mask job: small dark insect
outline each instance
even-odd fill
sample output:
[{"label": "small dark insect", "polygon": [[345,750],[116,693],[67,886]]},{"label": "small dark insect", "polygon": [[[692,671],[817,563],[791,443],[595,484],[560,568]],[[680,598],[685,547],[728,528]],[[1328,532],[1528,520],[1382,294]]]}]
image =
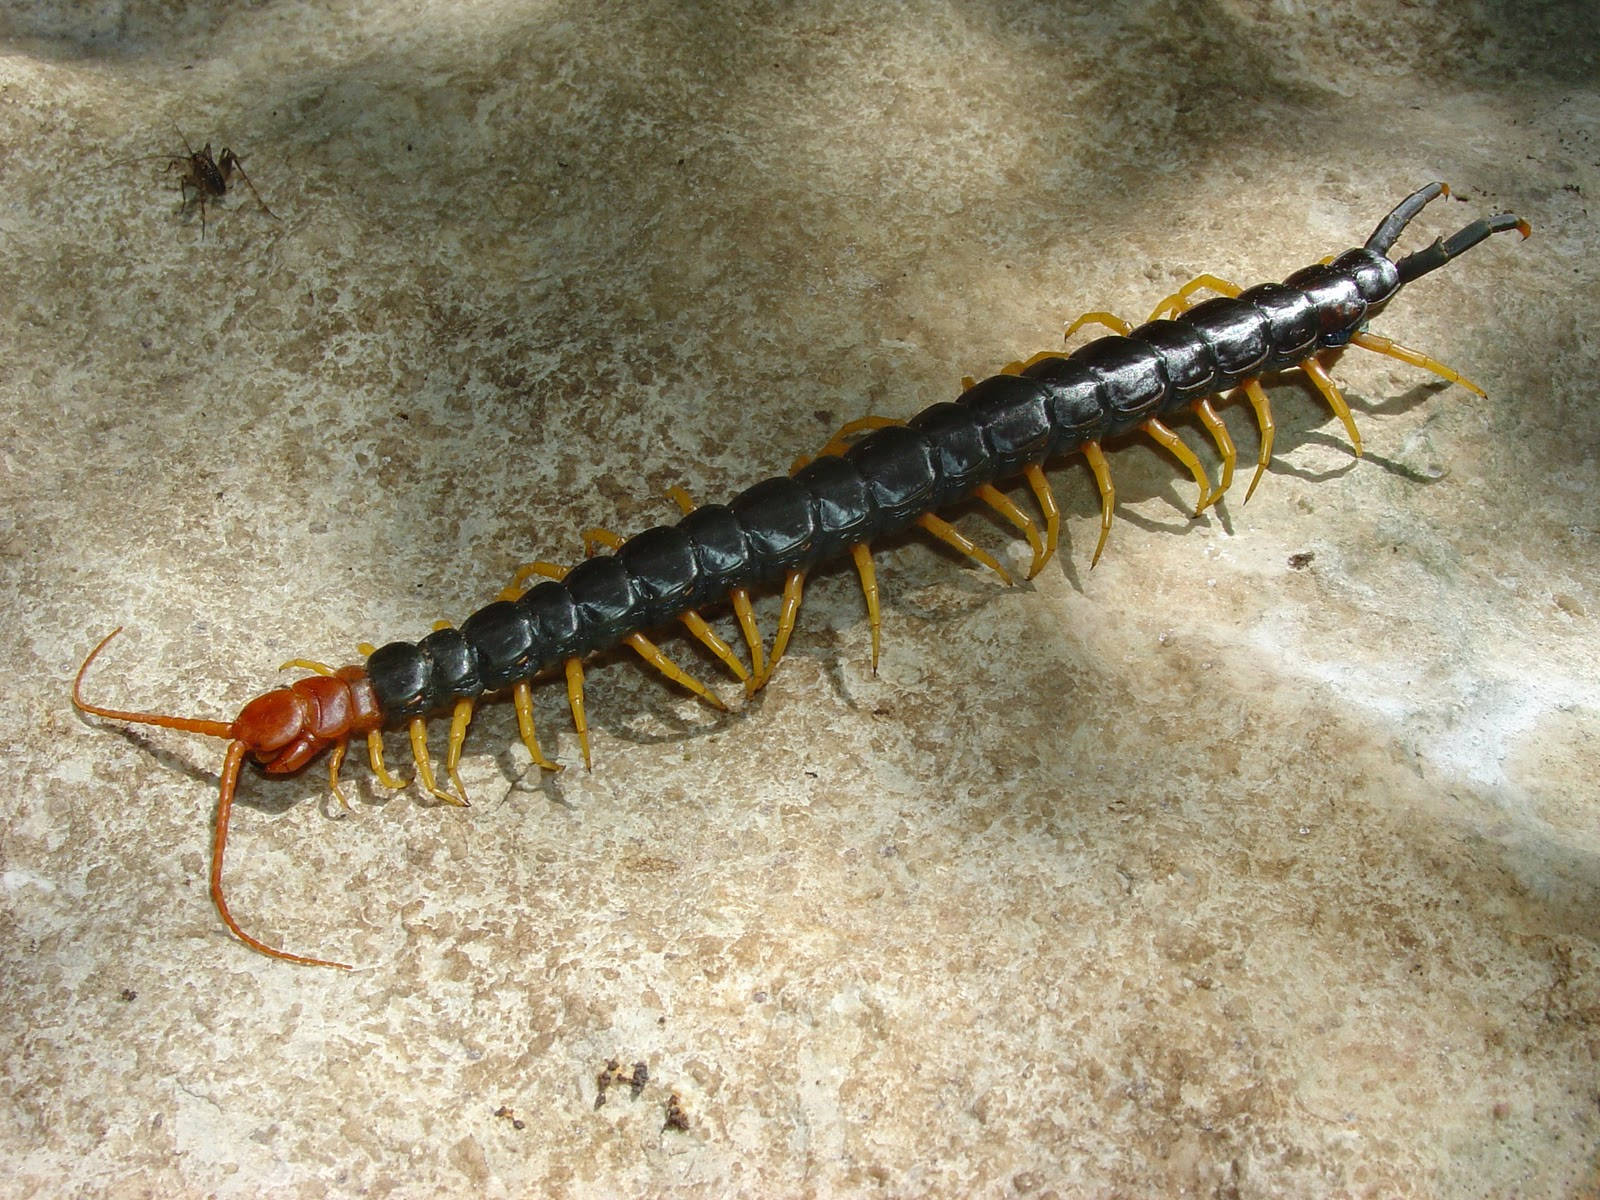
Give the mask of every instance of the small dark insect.
[{"label": "small dark insect", "polygon": [[[1253,409],[1260,438],[1247,500],[1270,464],[1275,426],[1261,376],[1297,367],[1345,425],[1357,457],[1362,449],[1352,413],[1326,368],[1350,346],[1397,359],[1482,395],[1486,394],[1451,368],[1367,328],[1402,290],[1498,233],[1530,234],[1527,222],[1507,212],[1482,218],[1410,255],[1389,257],[1406,226],[1449,189],[1431,182],[1400,202],[1361,245],[1250,289],[1205,273],[1162,300],[1141,326],[1100,310],[1081,315],[1065,332],[1099,324],[1113,332],[1071,349],[1037,353],[904,420],[869,415],[848,423],[819,450],[723,503],[699,507],[679,488],[672,493],[684,515],[626,539],[604,528],[584,531],[589,554],[575,566],[529,562],[499,596],[453,628],[443,622],[420,640],[359,648],[366,661],[337,668],[302,658],[284,664],[312,674],[250,700],[232,722],[111,708],[84,698],[83,678],[116,629],[82,661],[71,696],[79,711],[112,720],[188,731],[226,741],[212,845],[210,891],[223,922],[242,942],[276,959],[349,969],[345,964],[285,952],[245,933],[229,912],[221,884],[227,832],[241,770],[250,759],[269,775],[291,774],[327,751],[331,793],[347,807],[338,774],[348,747],[364,741],[374,777],[389,789],[408,786],[383,764],[383,731],[406,731],[420,787],[445,805],[468,805],[458,767],[476,706],[492,696],[510,699],[531,762],[554,772],[534,733],[533,686],[548,679],[564,685],[582,760],[590,765],[583,664],[592,656],[626,645],[667,678],[723,712],[727,703],[667,657],[646,634],[682,623],[752,696],[767,685],[795,630],[807,572],[836,559],[853,560],[865,599],[873,672],[879,657],[880,607],[872,544],[916,526],[1012,584],[1010,571],[938,514],[978,500],[1018,529],[1031,546],[1030,579],[1055,555],[1063,522],[1044,464],[1081,454],[1094,476],[1101,500],[1097,562],[1111,527],[1116,494],[1101,443],[1140,431],[1173,454],[1196,479],[1196,518],[1228,492],[1239,455],[1211,400],[1238,396]],[[1210,433],[1223,467],[1215,486],[1187,444],[1163,422],[1192,415]],[[782,603],[770,651],[754,619],[751,590],[782,588]],[[728,604],[749,652],[749,668],[698,610]],[[186,160],[192,175],[215,168],[214,195],[222,195],[232,155],[213,165],[208,148]],[[441,781],[427,744],[429,719],[450,720]],[[1026,482],[1044,526],[995,485]],[[600,1089],[631,1080],[615,1062],[599,1077]]]},{"label": "small dark insect", "polygon": [[605,1104],[608,1090],[611,1086],[626,1084],[629,1088],[631,1098],[636,1099],[640,1096],[649,1079],[648,1065],[642,1061],[636,1062],[632,1065],[631,1070],[625,1069],[617,1059],[610,1059],[603,1070],[597,1076],[597,1096],[594,1108],[598,1109]]},{"label": "small dark insect", "polygon": [[1302,570],[1311,564],[1315,557],[1314,552],[1307,551],[1294,554],[1288,558],[1287,563],[1290,568],[1296,570]]},{"label": "small dark insect", "polygon": [[662,1130],[671,1130],[685,1132],[690,1128],[688,1116],[682,1105],[678,1094],[674,1091],[669,1097],[665,1107],[665,1122]]},{"label": "small dark insect", "polygon": [[197,204],[200,212],[203,241],[206,229],[206,207],[208,202],[217,203],[223,201],[235,173],[243,181],[262,210],[274,220],[280,220],[262,200],[242,167],[242,161],[230,148],[224,147],[218,157],[213,158],[211,145],[208,141],[200,152],[195,152],[180,131],[186,150],[186,156],[170,158],[167,168],[169,172],[176,168],[184,171],[179,180],[182,197],[180,215],[193,204]]},{"label": "small dark insect", "polygon": [[516,1117],[514,1110],[507,1106],[501,1105],[495,1112],[493,1116],[510,1121],[514,1129],[519,1130],[525,1129],[525,1122]]},{"label": "small dark insect", "polygon": [[134,990],[125,988],[120,993],[120,999],[124,1002],[131,1002],[137,998],[137,994]]}]

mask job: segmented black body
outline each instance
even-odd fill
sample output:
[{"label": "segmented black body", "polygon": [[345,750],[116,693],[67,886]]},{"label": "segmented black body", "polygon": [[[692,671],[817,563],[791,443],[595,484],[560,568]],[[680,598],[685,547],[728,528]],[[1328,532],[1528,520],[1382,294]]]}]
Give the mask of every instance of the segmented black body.
[{"label": "segmented black body", "polygon": [[416,642],[391,642],[371,654],[365,665],[386,719],[392,723],[448,710],[455,702],[530,679],[568,659],[613,647],[630,634],[664,624],[683,612],[723,600],[732,588],[769,584],[912,524],[919,516],[958,504],[980,487],[1165,415],[1263,372],[1299,363],[1318,350],[1341,346],[1401,287],[1401,270],[1382,253],[1356,247],[1328,264],[1308,266],[1285,279],[1198,304],[1173,319],[1148,322],[1127,334],[1099,338],[1066,355],[1041,359],[1016,374],[993,375],[968,388],[955,402],[933,404],[902,425],[875,430],[838,455],[822,455],[794,474],[757,482],[726,505],[702,506],[673,525],[655,526],[629,539],[618,551],[586,559],[561,580],[542,581],[515,600],[496,600],[471,615],[456,629],[441,629]]},{"label": "segmented black body", "polygon": [[[442,803],[467,804],[457,767],[476,698],[509,687],[524,745],[539,768],[558,769],[539,749],[533,727],[530,682],[561,665],[584,762],[589,762],[581,659],[625,642],[665,675],[718,709],[724,702],[665,657],[643,632],[679,618],[753,693],[765,685],[790,639],[807,569],[849,552],[861,578],[877,664],[880,607],[869,544],[915,524],[1011,581],[998,562],[934,514],[970,498],[988,504],[1028,535],[1036,573],[1057,549],[1060,509],[1039,467],[1047,459],[1082,451],[1101,491],[1101,546],[1110,527],[1115,495],[1099,442],[1139,427],[1188,467],[1201,491],[1196,516],[1228,490],[1237,451],[1208,399],[1239,385],[1253,406],[1261,434],[1255,479],[1269,464],[1274,426],[1257,375],[1290,366],[1301,367],[1344,423],[1357,455],[1361,445],[1348,407],[1316,356],[1349,343],[1411,364],[1484,394],[1444,364],[1363,329],[1368,319],[1406,285],[1499,231],[1529,232],[1528,223],[1508,213],[1485,218],[1394,262],[1387,255],[1411,218],[1449,189],[1432,182],[1407,197],[1381,221],[1365,245],[1271,283],[1243,290],[1213,276],[1201,276],[1157,306],[1154,319],[1135,329],[1104,312],[1087,313],[1067,331],[1095,321],[1118,331],[1064,355],[1039,355],[969,387],[955,402],[932,405],[901,425],[876,416],[853,421],[798,470],[757,483],[725,505],[709,505],[624,541],[605,531],[590,531],[585,540],[617,548],[570,569],[536,562],[517,575],[551,575],[525,592],[513,587],[455,628],[440,628],[417,643],[393,642],[371,653],[363,667],[294,661],[314,674],[254,698],[232,722],[108,708],[83,697],[83,676],[116,632],[104,638],[81,664],[71,695],[78,710],[113,720],[178,729],[227,740],[212,853],[211,893],[224,922],[244,943],[281,960],[338,967],[344,964],[287,953],[248,935],[231,916],[222,891],[223,854],[241,767],[248,756],[270,774],[290,774],[329,750],[330,787],[343,804],[337,773],[350,740],[365,737],[375,777],[389,787],[404,787],[382,764],[382,727],[407,725],[420,785]],[[1160,420],[1189,408],[1207,425],[1223,461],[1223,476],[1214,489],[1195,455]],[[747,590],[783,580],[783,604],[770,657],[765,661]],[[729,599],[750,651],[749,671],[693,610]],[[430,765],[425,717],[452,712],[445,771],[456,791],[439,788]],[[1026,479],[1045,518],[1045,533],[992,485],[1019,474]],[[1204,286],[1224,296],[1191,305],[1188,297]]]}]

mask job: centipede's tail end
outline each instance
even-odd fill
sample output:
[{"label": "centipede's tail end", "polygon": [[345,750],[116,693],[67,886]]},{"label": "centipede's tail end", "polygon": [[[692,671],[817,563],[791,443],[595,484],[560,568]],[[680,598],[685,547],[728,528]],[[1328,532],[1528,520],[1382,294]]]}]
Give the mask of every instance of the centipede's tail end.
[{"label": "centipede's tail end", "polygon": [[[1494,234],[1514,230],[1525,239],[1531,235],[1531,225],[1525,220],[1507,212],[1473,222],[1450,237],[1438,239],[1424,249],[1395,261],[1402,286],[1436,269]],[[1435,181],[1419,189],[1404,200],[1379,223],[1365,244],[1365,249],[1387,256],[1410,221],[1415,218],[1424,206],[1438,197],[1452,195],[1448,185]]]}]

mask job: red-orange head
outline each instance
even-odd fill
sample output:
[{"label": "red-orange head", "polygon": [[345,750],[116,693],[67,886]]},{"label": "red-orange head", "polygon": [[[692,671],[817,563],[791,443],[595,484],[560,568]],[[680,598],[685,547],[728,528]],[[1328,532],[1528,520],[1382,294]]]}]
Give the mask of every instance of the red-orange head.
[{"label": "red-orange head", "polygon": [[326,748],[341,747],[353,736],[380,730],[383,719],[372,687],[363,669],[353,666],[300,679],[286,687],[274,689],[248,702],[233,722],[112,709],[89,702],[82,695],[82,682],[89,667],[109,642],[121,631],[119,627],[101,641],[82,663],[73,685],[72,700],[80,711],[113,720],[171,728],[228,740],[229,744],[221,774],[211,870],[211,895],[226,925],[242,941],[267,955],[303,964],[348,968],[345,964],[291,954],[268,945],[244,932],[233,919],[222,891],[221,874],[229,821],[241,765],[248,754],[269,774],[289,774],[302,768]]}]

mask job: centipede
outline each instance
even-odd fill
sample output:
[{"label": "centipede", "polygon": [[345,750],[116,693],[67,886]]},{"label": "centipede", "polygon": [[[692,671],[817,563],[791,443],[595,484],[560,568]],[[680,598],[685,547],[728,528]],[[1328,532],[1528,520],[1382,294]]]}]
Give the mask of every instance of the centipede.
[{"label": "centipede", "polygon": [[[242,768],[248,760],[269,776],[293,775],[326,753],[330,795],[349,809],[339,774],[350,743],[364,739],[373,777],[389,790],[411,786],[385,766],[383,734],[404,731],[420,788],[445,806],[469,805],[458,769],[475,710],[487,699],[510,699],[522,744],[541,772],[562,769],[542,752],[534,725],[533,688],[548,682],[563,687],[584,766],[592,766],[584,693],[584,663],[625,645],[667,679],[719,711],[729,707],[718,694],[667,656],[650,634],[683,626],[751,697],[770,681],[795,632],[808,572],[849,555],[859,579],[869,628],[873,672],[879,667],[882,622],[873,544],[917,528],[1011,585],[1013,576],[999,560],[940,515],[970,503],[988,507],[1027,540],[1032,579],[1057,551],[1063,516],[1043,468],[1049,463],[1081,454],[1099,490],[1099,534],[1090,564],[1099,562],[1112,526],[1116,495],[1103,444],[1124,435],[1150,437],[1187,469],[1197,484],[1196,518],[1230,489],[1239,454],[1215,405],[1239,397],[1248,403],[1260,438],[1248,501],[1271,461],[1276,426],[1262,376],[1292,370],[1302,371],[1347,431],[1355,456],[1363,452],[1354,417],[1327,368],[1350,346],[1395,359],[1484,397],[1485,391],[1440,362],[1368,329],[1401,290],[1497,233],[1531,234],[1528,222],[1507,212],[1482,218],[1412,254],[1389,256],[1407,226],[1449,187],[1434,181],[1410,194],[1382,219],[1364,244],[1295,271],[1282,281],[1246,287],[1203,273],[1161,301],[1138,327],[1107,311],[1088,311],[1066,327],[1067,339],[1086,326],[1110,331],[1067,351],[1041,352],[981,380],[966,378],[956,399],[933,404],[905,420],[868,415],[846,423],[822,448],[721,504],[699,505],[674,488],[681,518],[623,538],[602,527],[582,531],[588,555],[569,568],[546,560],[527,563],[495,598],[455,626],[442,622],[419,640],[360,645],[361,663],[336,667],[304,658],[283,664],[304,674],[249,701],[231,722],[111,708],[84,698],[84,679],[119,627],[86,655],[72,684],[72,703],[84,715],[204,735],[225,741],[210,856],[210,896],[228,932],[253,950],[290,963],[350,970],[346,963],[289,952],[245,932],[229,908],[223,884],[225,850]],[[1211,438],[1221,465],[1217,483],[1169,423],[1192,413]],[[779,595],[776,629],[769,647],[757,624],[752,595]],[[449,719],[441,773],[433,768],[428,724]],[[729,611],[749,663],[707,621]],[[1022,481],[1039,513],[1027,513],[1000,487]]]}]

